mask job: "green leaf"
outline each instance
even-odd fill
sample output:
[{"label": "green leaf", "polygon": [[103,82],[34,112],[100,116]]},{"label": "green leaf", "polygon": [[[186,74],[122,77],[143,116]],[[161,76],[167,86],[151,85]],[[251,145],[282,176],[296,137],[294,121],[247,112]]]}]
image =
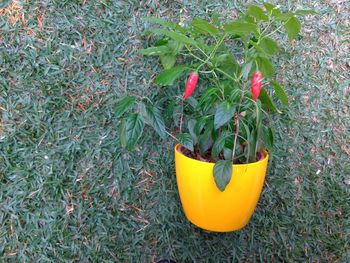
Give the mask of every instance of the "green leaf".
[{"label": "green leaf", "polygon": [[214,170],[213,169],[214,174],[214,178],[216,185],[221,192],[223,192],[230,181],[232,176],[232,161],[230,160],[219,160],[219,161],[215,163]]},{"label": "green leaf", "polygon": [[211,155],[213,159],[217,159],[219,154],[223,151],[226,141],[227,138],[233,135],[232,134],[232,133],[228,131],[224,131],[214,143],[212,148]]},{"label": "green leaf", "polygon": [[133,150],[135,146],[140,138],[142,134],[144,126],[144,122],[142,120],[140,115],[136,113],[133,113],[128,116],[126,120],[126,137],[128,141],[127,146],[129,150]]},{"label": "green leaf", "polygon": [[141,49],[139,52],[140,54],[148,56],[159,55],[163,55],[169,52],[169,48],[168,47],[163,45],[163,46],[152,47],[144,49]]},{"label": "green leaf", "polygon": [[240,22],[234,21],[235,22],[228,23],[224,25],[224,28],[226,32],[241,35],[241,34],[246,35],[252,33],[258,33],[258,28],[256,24],[244,22]]},{"label": "green leaf", "polygon": [[225,160],[232,160],[232,156],[233,150],[229,148],[224,148],[224,149],[223,151]]},{"label": "green leaf", "polygon": [[299,33],[301,29],[301,25],[299,20],[295,17],[291,17],[284,25],[285,28],[287,32],[288,36],[290,40],[294,39]]},{"label": "green leaf", "polygon": [[217,68],[219,68],[229,75],[233,77],[236,75],[237,76],[238,76],[241,70],[241,69],[240,65],[236,62],[232,55],[228,53],[224,54],[222,54],[216,57],[214,61],[215,64]]},{"label": "green leaf", "polygon": [[166,132],[165,128],[164,121],[158,108],[154,106],[150,105],[143,107],[143,116],[145,119],[146,123],[152,127],[158,134],[162,139],[165,139],[166,137]]},{"label": "green leaf", "polygon": [[115,109],[115,114],[117,118],[124,114],[135,102],[136,101],[136,97],[131,96],[127,96],[117,102]]},{"label": "green leaf", "polygon": [[176,105],[173,109],[172,117],[173,117],[174,123],[178,128],[180,124],[180,121],[182,113],[182,107],[184,106],[180,105]]},{"label": "green leaf", "polygon": [[191,135],[187,133],[182,133],[178,135],[177,138],[180,144],[184,147],[191,151],[195,150],[194,149],[193,141]]},{"label": "green leaf", "polygon": [[276,94],[282,103],[283,105],[288,106],[289,102],[288,101],[288,97],[284,90],[279,84],[279,83],[273,80],[272,82],[271,80],[271,83],[274,89]]},{"label": "green leaf", "polygon": [[294,17],[294,14],[292,13],[281,13],[277,15],[275,15],[277,21],[287,22],[287,21],[293,17]]},{"label": "green leaf", "polygon": [[247,13],[252,16],[258,20],[268,21],[268,17],[263,11],[261,8],[255,5],[250,5],[252,6],[249,6]]},{"label": "green leaf", "polygon": [[158,35],[165,35],[175,40],[176,41],[186,44],[192,45],[196,45],[197,44],[195,40],[192,39],[181,33],[179,33],[163,29],[152,29],[151,32]]},{"label": "green leaf", "polygon": [[195,132],[195,128],[196,120],[192,119],[188,121],[188,129],[193,141],[193,144],[196,145],[198,141],[198,138]]},{"label": "green leaf", "polygon": [[212,88],[207,89],[204,94],[200,96],[199,102],[197,106],[196,110],[202,110],[205,112],[206,112],[211,109],[213,104],[217,101],[219,95],[220,89],[216,87],[212,87]]},{"label": "green leaf", "polygon": [[208,33],[215,36],[216,35],[219,33],[219,30],[208,22],[202,19],[198,18],[197,18],[193,20],[191,24],[196,28],[200,30],[202,32]]},{"label": "green leaf", "polygon": [[181,65],[168,69],[164,70],[160,75],[159,74],[155,81],[157,84],[164,85],[169,85],[173,84],[174,81],[181,76],[181,75],[187,68],[186,66]]},{"label": "green leaf", "polygon": [[196,123],[194,129],[194,131],[197,136],[201,135],[203,129],[207,123],[207,121],[209,118],[209,116],[203,116],[201,117],[200,117],[198,121]]},{"label": "green leaf", "polygon": [[169,53],[175,56],[181,51],[184,46],[184,45],[185,44],[174,41],[169,41],[167,45],[168,46],[170,51]]},{"label": "green leaf", "polygon": [[214,126],[216,130],[225,124],[230,120],[233,118],[235,112],[235,108],[230,102],[226,101],[225,101],[221,103],[220,103],[216,109],[214,120]]},{"label": "green leaf", "polygon": [[125,119],[123,119],[120,124],[119,134],[119,138],[121,143],[121,145],[124,149],[127,145],[127,141],[126,128],[126,123]]},{"label": "green leaf", "polygon": [[175,56],[171,54],[164,54],[166,55],[161,55],[160,58],[161,63],[164,69],[170,69],[175,65],[176,61],[176,56]]},{"label": "green leaf", "polygon": [[248,62],[248,63],[244,65],[242,72],[243,72],[242,75],[244,78],[245,79],[247,79],[252,68],[252,64],[253,65],[252,61]]},{"label": "green leaf", "polygon": [[213,121],[209,121],[205,127],[204,132],[204,133],[199,136],[199,149],[201,154],[205,154],[212,146],[213,142],[212,134],[213,130]]},{"label": "green leaf", "polygon": [[318,15],[319,13],[313,10],[297,10],[295,13],[295,15]]},{"label": "green leaf", "polygon": [[270,56],[274,55],[277,51],[278,50],[278,46],[276,42],[273,39],[269,38],[263,38],[260,42],[256,47],[259,53],[263,54],[264,55]]},{"label": "green leaf", "polygon": [[265,8],[268,12],[269,13],[273,16],[275,17],[281,14],[281,13],[280,9],[276,6],[272,4],[268,3],[264,3],[264,6]]},{"label": "green leaf", "polygon": [[260,71],[261,71],[264,77],[272,77],[275,73],[273,66],[270,61],[266,58],[262,57],[257,57],[256,60],[257,63]]},{"label": "green leaf", "polygon": [[259,99],[261,100],[263,106],[268,109],[272,111],[272,112],[276,112],[281,113],[277,108],[268,94],[264,88],[261,88]]}]

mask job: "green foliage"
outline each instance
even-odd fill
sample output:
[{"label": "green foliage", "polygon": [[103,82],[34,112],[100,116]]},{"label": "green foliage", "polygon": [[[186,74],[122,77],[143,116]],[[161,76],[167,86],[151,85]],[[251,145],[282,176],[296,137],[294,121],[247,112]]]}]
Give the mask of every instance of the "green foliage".
[{"label": "green foliage", "polygon": [[[164,120],[172,119],[174,123],[179,129],[179,135],[172,135],[178,142],[191,151],[200,151],[195,153],[204,156],[209,156],[219,164],[216,168],[215,180],[220,190],[224,189],[229,181],[226,167],[228,163],[249,163],[257,161],[257,157],[263,146],[267,147],[271,152],[273,141],[272,131],[268,124],[269,120],[268,114],[275,112],[281,113],[274,101],[275,96],[279,99],[283,106],[288,106],[288,97],[283,88],[274,80],[276,72],[273,60],[279,51],[278,36],[282,27],[290,40],[296,38],[301,30],[301,25],[296,15],[312,14],[308,11],[284,12],[276,6],[265,2],[264,6],[250,5],[245,13],[240,14],[238,19],[221,24],[218,14],[213,14],[213,19],[208,21],[201,18],[195,18],[186,26],[155,18],[146,19],[159,26],[148,31],[157,38],[154,46],[143,49],[139,52],[146,56],[159,56],[163,71],[155,78],[155,83],[164,86],[173,86],[180,79],[182,84],[186,79],[185,72],[194,71],[199,74],[199,83],[196,87],[197,91],[188,98],[181,100],[181,94],[175,94],[171,96],[162,97],[160,101],[153,101],[156,105],[169,101],[171,108]],[[166,126],[158,109],[141,106],[143,121],[153,127],[163,139],[166,133]],[[261,71],[264,83],[271,84],[260,89],[259,101],[253,101],[250,89],[252,74],[256,71]],[[118,118],[128,108],[122,100],[116,114]],[[132,142],[136,141],[140,134],[136,134]],[[126,134],[128,130],[128,122],[126,122]],[[187,125],[182,124],[187,121]]]},{"label": "green foliage", "polygon": [[178,135],[177,138],[180,144],[186,148],[191,151],[195,150],[194,149],[193,141],[191,135],[187,133],[182,133]]},{"label": "green foliage", "polygon": [[287,32],[288,36],[290,40],[295,38],[299,33],[301,29],[301,25],[299,20],[295,17],[290,17],[284,25],[285,29]]},{"label": "green foliage", "polygon": [[157,107],[149,105],[145,106],[143,103],[142,106],[141,113],[146,123],[152,127],[158,134],[162,139],[166,139],[166,133],[164,121],[161,114],[160,110]]},{"label": "green foliage", "polygon": [[180,77],[182,73],[186,70],[186,66],[177,66],[172,68],[164,70],[156,79],[155,81],[157,84],[164,85],[169,85],[173,84],[174,81]]},{"label": "green foliage", "polygon": [[[145,96],[160,102],[154,104],[162,113],[168,132],[175,132],[171,113],[167,119],[168,102],[163,100],[182,95],[185,73],[173,86],[161,87],[150,83],[155,74],[159,72],[155,57],[142,59],[134,50],[141,45],[145,48],[158,42],[159,38],[142,38],[141,31],[150,24],[142,18],[151,12],[169,21],[179,21],[179,16],[209,17],[210,12],[231,15],[231,11],[245,8],[247,1],[225,1],[208,5],[208,1],[148,1],[141,5],[139,1],[107,1],[108,7],[100,1],[73,0],[49,1],[16,1],[23,10],[27,23],[10,24],[14,12],[1,14],[0,89],[0,233],[0,262],[153,262],[166,258],[181,262],[349,262],[349,246],[350,190],[348,183],[350,171],[347,149],[350,141],[349,122],[350,112],[347,71],[343,69],[350,59],[345,47],[348,42],[348,9],[346,3],[323,1],[273,1],[281,5],[306,9],[315,6],[327,20],[309,16],[306,21],[314,32],[302,33],[304,39],[286,50],[290,62],[285,62],[284,55],[273,63],[281,86],[286,88],[291,103],[282,116],[274,115],[267,124],[274,128],[275,145],[263,192],[249,224],[238,232],[220,234],[201,231],[186,220],[180,204],[174,173],[173,141],[162,142],[150,128],[145,128],[136,151],[128,152],[120,148],[119,119],[113,117],[116,98],[122,98],[127,93],[137,97],[137,102],[128,111],[138,111],[140,102],[146,103]],[[201,77],[195,96],[198,100],[209,87],[204,73],[200,73]],[[274,99],[278,99],[268,79],[263,84]],[[36,15],[43,14],[44,29],[40,31]],[[332,34],[339,40],[331,45],[325,39]],[[277,37],[280,48],[287,46],[286,38]],[[331,72],[327,61],[331,57],[335,67]],[[188,116],[184,116],[183,131],[187,130]],[[122,62],[114,58],[127,58],[129,62]],[[34,37],[27,34],[29,29],[34,30]],[[79,100],[85,109],[76,107]],[[85,104],[84,99],[90,99],[92,104]],[[342,8],[338,14],[336,3]],[[190,110],[185,102],[185,113]],[[317,61],[317,67],[309,66]],[[217,100],[223,97],[219,91]]]},{"label": "green foliage", "polygon": [[214,120],[214,125],[215,129],[218,129],[224,125],[233,118],[234,114],[236,110],[235,106],[233,105],[228,101],[224,101],[218,105],[216,109]]},{"label": "green foliage", "polygon": [[144,126],[144,123],[139,114],[135,113],[129,115],[126,119],[125,128],[125,135],[126,133],[125,139],[127,140],[127,144],[128,150],[133,150],[135,146],[140,138],[142,134]]},{"label": "green foliage", "polygon": [[130,108],[132,107],[136,100],[136,97],[128,96],[126,96],[117,103],[115,109],[115,113],[116,117],[118,117],[122,116],[124,112],[125,112]]},{"label": "green foliage", "polygon": [[213,170],[215,182],[217,186],[220,191],[224,191],[232,176],[232,161],[230,160],[220,160],[215,163],[214,170]]}]

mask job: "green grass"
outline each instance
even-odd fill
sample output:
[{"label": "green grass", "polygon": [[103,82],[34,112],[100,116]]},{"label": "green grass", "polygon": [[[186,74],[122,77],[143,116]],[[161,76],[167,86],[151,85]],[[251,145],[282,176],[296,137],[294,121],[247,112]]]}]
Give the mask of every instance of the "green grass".
[{"label": "green grass", "polygon": [[249,225],[237,232],[220,234],[202,231],[189,223],[182,212],[176,187],[173,163],[172,142],[160,142],[151,131],[147,132],[136,152],[129,153],[121,149],[118,142],[118,123],[113,114],[113,107],[118,98],[127,93],[150,94],[155,87],[153,80],[160,69],[156,62],[140,56],[137,50],[148,45],[148,39],[142,37],[142,31],[151,25],[142,18],[148,15],[156,15],[167,19],[188,21],[195,17],[207,17],[209,12],[215,10],[227,18],[245,6],[244,1],[222,1],[214,4],[210,1],[112,1],[55,0],[51,1],[28,1],[0,16],[0,262],[152,262],[162,258],[172,258],[180,262],[348,262],[350,258],[350,105],[350,87],[349,6],[346,1],[282,1],[285,7],[313,8],[321,14],[316,17],[305,17],[303,31],[299,40],[283,51],[276,62],[279,81],[283,83],[292,99],[290,109],[273,120],[276,127],[276,148],[261,198]]}]

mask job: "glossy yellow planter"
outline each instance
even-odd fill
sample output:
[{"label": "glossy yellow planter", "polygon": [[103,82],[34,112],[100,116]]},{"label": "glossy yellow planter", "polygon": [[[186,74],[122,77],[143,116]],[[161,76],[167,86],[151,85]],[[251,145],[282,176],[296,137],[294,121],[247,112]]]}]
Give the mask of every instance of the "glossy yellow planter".
[{"label": "glossy yellow planter", "polygon": [[220,232],[227,232],[237,230],[243,228],[249,221],[257,204],[263,185],[267,167],[268,159],[268,155],[265,151],[265,158],[257,162],[248,164],[233,165],[233,172],[231,180],[223,192],[218,189],[214,181],[213,172],[214,163],[203,162],[189,158],[178,151],[179,145],[175,145],[175,162],[177,183],[181,201],[186,217],[195,225],[206,230]]}]

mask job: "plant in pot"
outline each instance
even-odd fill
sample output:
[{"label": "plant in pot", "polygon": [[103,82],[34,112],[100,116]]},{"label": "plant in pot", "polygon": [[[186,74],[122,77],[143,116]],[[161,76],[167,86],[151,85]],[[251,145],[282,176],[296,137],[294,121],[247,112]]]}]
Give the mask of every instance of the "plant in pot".
[{"label": "plant in pot", "polygon": [[[279,99],[279,107],[288,106],[288,98],[283,88],[275,79],[275,72],[272,59],[281,49],[277,42],[282,36],[281,31],[285,32],[290,40],[297,37],[301,28],[297,15],[314,14],[309,10],[299,10],[292,12],[284,12],[277,6],[266,3],[261,7],[252,5],[236,19],[223,24],[218,15],[213,14],[210,21],[196,18],[187,26],[155,18],[146,18],[159,26],[150,30],[150,36],[156,36],[153,46],[139,51],[146,56],[159,56],[163,70],[154,81],[159,86],[152,99],[141,96],[127,96],[118,101],[115,110],[116,116],[121,119],[120,128],[120,137],[122,146],[132,150],[140,138],[146,124],[152,127],[164,140],[170,138],[176,140],[175,153],[175,163],[178,188],[182,205],[187,218],[194,224],[206,230],[224,232],[240,229],[248,223],[260,196],[273,143],[273,132],[269,124],[269,113],[280,113],[274,100]],[[185,83],[176,89],[174,83]]]}]

